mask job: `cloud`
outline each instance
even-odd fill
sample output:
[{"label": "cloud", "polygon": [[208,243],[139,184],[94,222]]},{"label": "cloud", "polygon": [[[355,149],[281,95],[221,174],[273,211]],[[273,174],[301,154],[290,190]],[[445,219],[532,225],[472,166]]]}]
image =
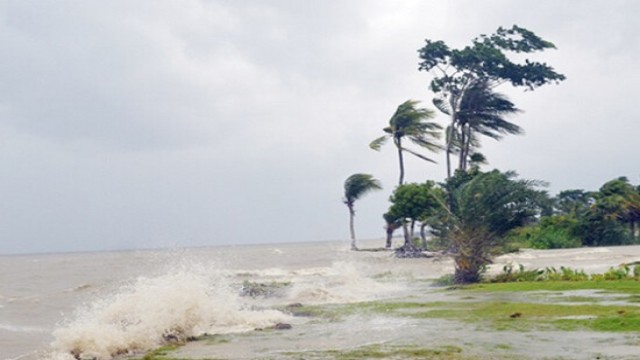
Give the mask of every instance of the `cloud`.
[{"label": "cloud", "polygon": [[[550,1],[525,4],[499,0],[442,2],[406,1],[401,2],[352,0],[339,2],[166,0],[162,1],[57,2],[7,1],[0,3],[0,140],[0,198],[0,215],[5,220],[0,232],[0,252],[16,252],[339,239],[347,238],[347,211],[341,203],[343,181],[354,172],[368,172],[381,179],[386,190],[371,195],[357,203],[357,233],[363,237],[383,236],[381,217],[397,178],[397,161],[392,147],[376,153],[366,147],[385,125],[398,103],[414,98],[429,106],[428,74],[417,71],[417,51],[426,38],[444,40],[454,46],[463,46],[480,33],[491,33],[497,26],[523,25],[555,43],[559,48],[539,56],[568,77],[566,82],[531,92],[502,88],[525,112],[515,120],[526,129],[526,136],[510,137],[499,143],[485,140],[483,150],[493,167],[518,170],[523,176],[551,181],[553,191],[571,187],[593,189],[614,176],[627,175],[634,184],[640,182],[630,160],[640,155],[634,145],[638,113],[630,99],[638,72],[634,62],[640,52],[635,40],[640,30],[632,16],[639,6],[629,1],[566,4]],[[407,159],[408,181],[441,180],[445,167]]]}]

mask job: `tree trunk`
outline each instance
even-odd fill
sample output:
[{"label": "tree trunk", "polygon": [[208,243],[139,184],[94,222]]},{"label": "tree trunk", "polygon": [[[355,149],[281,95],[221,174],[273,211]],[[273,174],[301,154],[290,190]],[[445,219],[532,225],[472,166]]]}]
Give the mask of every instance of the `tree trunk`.
[{"label": "tree trunk", "polygon": [[470,155],[471,131],[470,127],[469,129],[468,127],[466,137],[466,142],[464,145],[464,157],[462,170],[466,171],[468,167],[468,163]]},{"label": "tree trunk", "polygon": [[448,132],[449,132],[449,139],[447,140],[446,153],[446,157],[447,177],[448,181],[451,177],[451,161],[452,141],[451,139],[453,135],[453,126],[451,126]]},{"label": "tree trunk", "polygon": [[402,228],[403,228],[404,240],[404,245],[402,246],[411,246],[411,240],[408,228],[408,225],[405,223],[403,223]]},{"label": "tree trunk", "polygon": [[420,229],[420,236],[422,241],[422,245],[423,249],[427,250],[427,242],[426,238],[425,229],[428,225],[426,223],[422,223]]},{"label": "tree trunk", "polygon": [[453,137],[456,121],[457,114],[456,111],[456,101],[452,95],[450,99],[451,117],[451,122],[448,131],[448,137],[446,147],[446,154],[447,176],[447,181],[452,177],[451,168],[451,157],[453,142]]},{"label": "tree trunk", "polygon": [[348,204],[349,211],[350,215],[350,224],[351,244],[351,250],[357,250],[356,241],[355,229],[354,224],[355,210],[354,212],[353,204]]},{"label": "tree trunk", "polygon": [[398,151],[399,167],[399,173],[400,171],[399,178],[399,185],[402,185],[404,181],[404,168],[403,153],[402,149],[401,140],[399,139],[394,139],[394,141]]},{"label": "tree trunk", "polygon": [[464,161],[466,154],[465,154],[466,134],[465,129],[463,126],[461,129],[460,148],[458,168],[458,170],[464,170]]},{"label": "tree trunk", "polygon": [[391,224],[387,224],[386,233],[386,243],[385,247],[387,248],[391,248],[392,246],[392,241],[393,233],[395,229]]}]

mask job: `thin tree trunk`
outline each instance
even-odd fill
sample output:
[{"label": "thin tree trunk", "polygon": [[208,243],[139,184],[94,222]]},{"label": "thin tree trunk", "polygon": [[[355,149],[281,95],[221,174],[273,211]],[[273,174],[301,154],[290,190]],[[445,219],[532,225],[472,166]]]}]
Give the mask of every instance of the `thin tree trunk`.
[{"label": "thin tree trunk", "polygon": [[401,145],[401,141],[402,140],[398,139],[393,141],[395,142],[398,152],[399,166],[399,185],[402,185],[404,181],[404,168],[403,153]]},{"label": "thin tree trunk", "polygon": [[[404,167],[403,154],[401,142],[401,139],[394,139],[394,141],[398,150],[399,166],[400,173],[399,178],[399,185],[402,185],[404,182]],[[405,241],[405,246],[409,246],[410,244],[410,239],[406,223],[403,223],[402,227],[403,229],[403,233]]]},{"label": "thin tree trunk", "polygon": [[451,168],[451,157],[453,141],[453,137],[456,121],[457,114],[455,105],[456,105],[453,94],[450,99],[451,117],[451,122],[448,131],[448,136],[446,150],[447,175],[447,181],[452,177]]},{"label": "thin tree trunk", "polygon": [[466,156],[465,150],[465,146],[467,139],[465,126],[464,128],[463,126],[461,130],[460,147],[458,170],[464,170],[464,160]]},{"label": "thin tree trunk", "polygon": [[447,180],[448,180],[452,177],[451,170],[451,159],[452,145],[453,129],[453,125],[451,125],[448,131],[448,136],[446,150],[446,158],[447,176]]},{"label": "thin tree trunk", "polygon": [[415,228],[415,221],[413,218],[411,221],[410,234],[410,238],[412,239],[414,238],[415,230],[414,232]]},{"label": "thin tree trunk", "polygon": [[354,222],[355,212],[352,203],[348,205],[350,216],[350,224],[351,244],[351,250],[357,250],[356,241]]},{"label": "thin tree trunk", "polygon": [[422,223],[420,229],[420,236],[422,241],[422,245],[423,249],[427,250],[427,242],[426,238],[425,229],[428,225],[426,223]]},{"label": "thin tree trunk", "polygon": [[471,130],[468,126],[465,132],[465,140],[462,144],[464,150],[463,151],[463,157],[461,160],[462,163],[461,170],[466,171],[468,167],[468,163],[470,154],[470,145],[472,137],[471,136]]},{"label": "thin tree trunk", "polygon": [[408,249],[412,247],[411,239],[409,235],[408,225],[405,223],[403,223],[402,228],[403,228],[404,238],[404,243],[403,247],[406,249]]}]

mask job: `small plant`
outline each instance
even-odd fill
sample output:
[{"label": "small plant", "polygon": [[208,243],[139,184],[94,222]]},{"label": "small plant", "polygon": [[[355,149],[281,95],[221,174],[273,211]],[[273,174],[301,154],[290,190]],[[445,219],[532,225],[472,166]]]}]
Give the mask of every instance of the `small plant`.
[{"label": "small plant", "polygon": [[611,267],[608,271],[603,274],[605,280],[617,280],[626,279],[630,277],[630,270],[629,266],[623,264],[616,268]]},{"label": "small plant", "polygon": [[514,271],[512,264],[508,264],[503,267],[503,272],[487,280],[484,282],[493,283],[516,282],[527,281],[531,282],[536,281],[571,281],[575,282],[582,281],[603,281],[626,280],[640,280],[640,266],[633,267],[623,264],[616,268],[611,267],[609,270],[601,274],[593,274],[589,275],[582,270],[578,270],[562,266],[558,270],[554,267],[548,267],[543,270],[536,269],[532,270],[525,270],[521,263],[518,270]]},{"label": "small plant", "polygon": [[509,282],[532,281],[536,281],[540,280],[540,276],[545,272],[537,269],[531,270],[525,270],[524,266],[520,263],[517,271],[513,271],[513,264],[509,263],[503,267],[503,271],[499,274],[492,278],[490,278],[488,282],[498,283],[499,282]]},{"label": "small plant", "polygon": [[451,286],[455,284],[455,278],[454,274],[445,274],[438,278],[433,281],[433,286]]}]

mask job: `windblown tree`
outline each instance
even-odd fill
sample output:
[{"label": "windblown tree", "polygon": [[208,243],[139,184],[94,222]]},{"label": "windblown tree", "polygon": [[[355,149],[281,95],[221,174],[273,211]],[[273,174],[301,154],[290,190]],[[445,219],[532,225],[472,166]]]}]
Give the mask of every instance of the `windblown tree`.
[{"label": "windblown tree", "polygon": [[457,182],[456,186],[451,187],[453,202],[447,207],[442,201],[441,208],[449,214],[448,222],[450,227],[449,236],[455,251],[454,257],[455,267],[455,282],[460,283],[470,283],[479,281],[482,269],[491,262],[496,247],[508,231],[532,221],[540,212],[538,201],[541,192],[533,188],[540,183],[533,181],[515,179],[516,174],[512,172],[502,173],[495,170],[487,173],[479,172],[471,177],[465,173],[459,173],[466,179]]},{"label": "windblown tree", "polygon": [[[416,108],[419,102],[414,100],[407,100],[399,106],[389,121],[389,125],[383,129],[386,134],[376,139],[370,143],[370,148],[377,151],[391,138],[397,150],[399,166],[399,186],[404,183],[405,170],[404,161],[404,152],[408,153],[428,162],[435,163],[434,160],[411,149],[406,146],[405,140],[431,152],[439,151],[441,147],[438,142],[441,135],[442,126],[430,120],[436,115],[433,111],[425,108]],[[406,224],[402,223],[404,238],[404,248],[410,247],[411,240]],[[387,229],[390,229],[395,224],[387,222]]]},{"label": "windblown tree", "polygon": [[380,182],[371,175],[368,174],[356,173],[347,178],[344,184],[344,198],[343,202],[347,205],[349,211],[350,219],[349,226],[350,224],[351,246],[351,250],[357,250],[355,230],[354,224],[355,210],[354,205],[356,201],[364,195],[372,191],[382,189]]},{"label": "windblown tree", "polygon": [[[427,39],[425,46],[418,50],[421,61],[418,70],[430,72],[433,76],[429,87],[436,95],[436,106],[442,109],[445,103],[451,120],[447,130],[445,151],[446,153],[447,177],[451,179],[452,173],[451,157],[455,152],[456,140],[462,147],[461,132],[458,137],[455,129],[461,129],[463,102],[468,92],[480,85],[485,86],[490,90],[506,82],[515,87],[524,87],[531,90],[548,83],[557,83],[565,79],[564,75],[558,73],[551,67],[545,63],[525,59],[523,63],[516,63],[509,58],[507,54],[530,53],[556,48],[554,44],[543,39],[527,29],[514,25],[511,29],[500,28],[493,34],[480,36],[472,40],[472,44],[461,49],[452,49],[442,41],[434,41]],[[469,155],[460,150],[459,156]]]},{"label": "windblown tree", "polygon": [[[455,124],[449,125],[448,134],[453,137],[451,143],[452,151],[458,155],[458,170],[466,171],[473,155],[479,154],[476,151],[480,144],[479,136],[485,136],[499,141],[505,134],[522,134],[522,128],[506,119],[519,111],[506,96],[494,91],[487,80],[482,78],[474,80],[462,96],[457,114],[457,120]],[[433,102],[439,110],[447,115],[451,116],[452,111],[449,105],[440,98],[436,98]]]},{"label": "windblown tree", "polygon": [[[396,222],[409,225],[409,237],[413,240],[416,224],[420,224],[420,237],[422,241],[422,247],[426,249],[426,235],[425,230],[432,222],[430,221],[441,213],[439,198],[444,198],[443,190],[432,181],[427,181],[421,184],[413,183],[404,184],[397,187],[389,199],[392,204],[385,216]],[[420,251],[410,242],[405,244],[397,250],[397,253],[414,253]]]},{"label": "windblown tree", "polygon": [[593,195],[595,202],[590,208],[583,220],[585,237],[584,241],[586,245],[603,245],[636,243],[640,238],[638,231],[638,224],[640,224],[640,194],[635,187],[631,185],[626,177],[620,177],[606,183]]},{"label": "windblown tree", "polygon": [[441,126],[434,122],[430,121],[435,115],[434,111],[424,108],[416,108],[419,102],[414,100],[407,100],[399,106],[389,121],[389,125],[383,129],[386,134],[376,139],[370,143],[370,147],[377,151],[391,138],[397,150],[399,166],[399,186],[404,183],[405,168],[404,163],[404,152],[408,153],[428,162],[435,163],[434,160],[411,149],[406,146],[405,140],[431,152],[439,151],[441,148],[438,143],[441,133]]}]

